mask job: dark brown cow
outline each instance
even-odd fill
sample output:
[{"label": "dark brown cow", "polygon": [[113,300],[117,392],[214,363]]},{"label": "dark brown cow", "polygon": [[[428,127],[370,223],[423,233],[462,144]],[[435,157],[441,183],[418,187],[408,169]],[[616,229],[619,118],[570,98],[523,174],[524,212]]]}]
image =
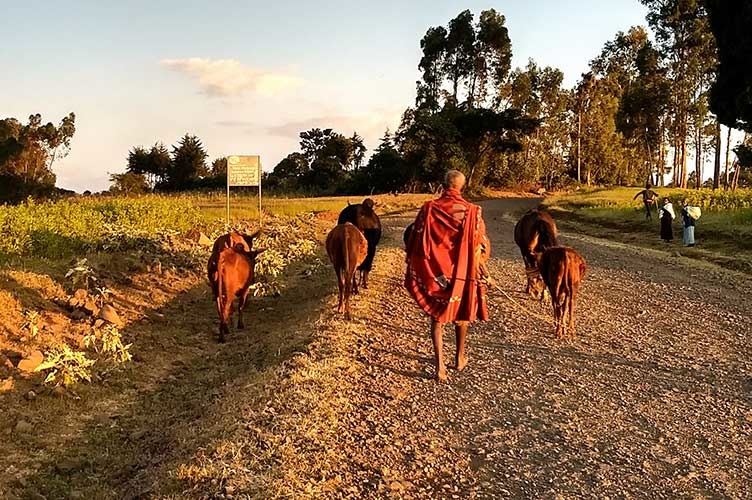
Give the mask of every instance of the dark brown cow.
[{"label": "dark brown cow", "polygon": [[538,299],[543,299],[545,287],[539,271],[540,258],[544,250],[558,245],[558,233],[556,225],[552,217],[546,212],[534,209],[529,211],[517,222],[514,232],[515,241],[520,249],[523,258],[527,280],[526,293]]},{"label": "dark brown cow", "polygon": [[368,245],[368,252],[363,264],[359,266],[360,274],[360,283],[364,288],[368,288],[368,277],[373,265],[376,249],[382,235],[382,228],[380,220],[374,209],[375,203],[371,198],[366,198],[362,203],[349,205],[339,213],[338,224],[342,224],[349,222],[361,230],[367,241]]},{"label": "dark brown cow", "polygon": [[337,276],[339,292],[339,299],[338,312],[345,314],[346,319],[350,319],[350,308],[349,304],[350,294],[358,294],[358,286],[356,276],[357,267],[365,260],[368,250],[368,242],[360,230],[349,222],[335,226],[328,235],[326,241],[326,247],[329,258],[333,265]]},{"label": "dark brown cow", "polygon": [[230,333],[228,325],[232,311],[232,305],[235,297],[239,297],[237,329],[244,329],[243,312],[251,286],[254,281],[254,270],[256,257],[264,250],[253,250],[253,239],[258,235],[258,231],[252,235],[244,235],[234,232],[222,236],[215,241],[214,248],[207,267],[209,280],[216,303],[220,321],[219,334],[219,342],[225,342],[225,335]]},{"label": "dark brown cow", "polygon": [[556,324],[556,334],[558,338],[563,338],[568,331],[570,337],[575,337],[575,303],[581,282],[585,275],[586,269],[586,262],[576,251],[569,247],[557,246],[545,250],[540,259],[540,270],[542,278],[550,293]]}]

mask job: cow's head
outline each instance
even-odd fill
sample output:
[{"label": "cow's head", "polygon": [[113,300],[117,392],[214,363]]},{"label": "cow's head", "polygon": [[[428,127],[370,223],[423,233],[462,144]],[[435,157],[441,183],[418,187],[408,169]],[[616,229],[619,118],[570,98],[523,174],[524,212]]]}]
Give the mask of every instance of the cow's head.
[{"label": "cow's head", "polygon": [[374,200],[370,198],[366,198],[362,203],[362,205],[372,210],[373,210],[374,206],[375,206],[375,202]]},{"label": "cow's head", "polygon": [[529,267],[526,263],[527,291],[535,300],[543,300],[546,286],[540,273],[541,255],[540,253],[531,253],[528,262],[535,263],[535,267]]},{"label": "cow's head", "polygon": [[528,274],[527,278],[528,282],[528,292],[534,299],[539,300],[543,300],[545,293],[545,284],[540,274],[536,273],[537,274]]}]

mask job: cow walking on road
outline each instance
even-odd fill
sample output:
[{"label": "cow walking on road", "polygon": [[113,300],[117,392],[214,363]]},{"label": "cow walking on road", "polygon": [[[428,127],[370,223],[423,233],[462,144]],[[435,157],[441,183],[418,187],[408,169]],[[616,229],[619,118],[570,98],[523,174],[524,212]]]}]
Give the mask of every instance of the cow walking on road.
[{"label": "cow walking on road", "polygon": [[567,332],[572,339],[575,335],[575,303],[579,288],[586,271],[586,262],[573,248],[558,246],[544,250],[540,260],[540,270],[542,278],[550,293],[556,325],[556,334],[558,338],[563,338]]},{"label": "cow walking on road", "polygon": [[514,239],[519,248],[523,258],[527,280],[526,292],[537,299],[542,299],[545,291],[545,286],[541,276],[539,266],[542,253],[547,249],[558,245],[558,230],[552,217],[546,212],[534,209],[527,212],[517,223],[514,230]]},{"label": "cow walking on road", "polygon": [[326,249],[330,260],[334,267],[338,282],[339,296],[338,313],[344,313],[347,320],[351,319],[350,308],[350,295],[358,293],[358,285],[356,275],[356,270],[366,259],[368,251],[368,243],[362,232],[350,222],[336,225],[326,237]]},{"label": "cow walking on road", "polygon": [[362,203],[358,204],[348,205],[339,215],[338,224],[351,223],[361,231],[367,240],[368,245],[366,258],[360,266],[360,283],[364,288],[368,288],[368,278],[369,274],[372,269],[377,246],[382,236],[382,228],[380,219],[374,210],[375,201],[367,197]]},{"label": "cow walking on road", "polygon": [[208,262],[207,270],[220,321],[219,332],[219,342],[224,343],[229,332],[229,324],[234,298],[239,297],[237,329],[244,329],[243,313],[251,286],[254,282],[254,272],[256,257],[264,250],[253,250],[253,240],[260,234],[245,235],[232,232],[222,236],[215,241],[212,254]]}]

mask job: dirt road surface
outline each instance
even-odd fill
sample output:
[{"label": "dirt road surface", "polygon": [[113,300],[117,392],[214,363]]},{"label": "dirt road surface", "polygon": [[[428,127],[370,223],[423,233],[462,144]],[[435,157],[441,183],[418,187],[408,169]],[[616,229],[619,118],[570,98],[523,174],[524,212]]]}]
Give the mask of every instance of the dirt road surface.
[{"label": "dirt road surface", "polygon": [[[556,341],[552,326],[530,316],[527,310],[550,318],[550,305],[531,301],[523,295],[523,264],[511,237],[516,216],[537,202],[526,198],[483,201],[484,215],[493,246],[491,273],[517,304],[493,291],[489,300],[491,320],[471,326],[468,369],[460,373],[452,369],[454,337],[446,331],[449,384],[436,383],[427,321],[401,286],[405,264],[400,235],[414,214],[385,217],[385,237],[376,259],[371,287],[353,300],[354,321],[347,323],[335,313],[335,280],[327,268],[314,275],[320,284],[294,293],[292,305],[257,305],[253,313],[276,306],[280,312],[257,325],[266,340],[247,334],[222,348],[206,342],[190,349],[207,349],[208,363],[194,362],[201,375],[172,380],[170,390],[184,396],[189,383],[195,400],[149,426],[150,411],[175,399],[146,396],[147,406],[130,408],[141,427],[108,434],[111,447],[126,447],[134,432],[152,434],[157,445],[141,445],[149,459],[132,458],[132,470],[113,472],[116,460],[56,474],[68,481],[67,493],[105,492],[130,497],[243,497],[550,498],[752,498],[752,283],[748,278],[667,253],[650,251],[564,232],[563,242],[581,251],[589,266],[578,302],[578,337],[572,341]],[[284,342],[307,328],[312,341],[269,374],[248,355],[261,349],[295,350]],[[209,318],[191,328],[200,331],[213,324],[211,305],[192,295],[190,305]],[[44,490],[50,478],[41,474],[24,483]],[[284,316],[295,307],[303,309],[303,316]]]}]

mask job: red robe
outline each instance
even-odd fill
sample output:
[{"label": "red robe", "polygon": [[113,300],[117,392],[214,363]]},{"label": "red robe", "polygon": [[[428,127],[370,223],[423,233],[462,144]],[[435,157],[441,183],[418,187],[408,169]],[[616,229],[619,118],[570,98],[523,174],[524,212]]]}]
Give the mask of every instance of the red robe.
[{"label": "red robe", "polygon": [[438,199],[425,203],[417,217],[407,244],[407,267],[405,286],[421,308],[439,323],[466,321],[471,322],[477,319],[487,320],[486,286],[478,280],[481,265],[485,263],[490,255],[490,243],[487,238],[480,207],[464,200],[457,189],[449,189]]}]

